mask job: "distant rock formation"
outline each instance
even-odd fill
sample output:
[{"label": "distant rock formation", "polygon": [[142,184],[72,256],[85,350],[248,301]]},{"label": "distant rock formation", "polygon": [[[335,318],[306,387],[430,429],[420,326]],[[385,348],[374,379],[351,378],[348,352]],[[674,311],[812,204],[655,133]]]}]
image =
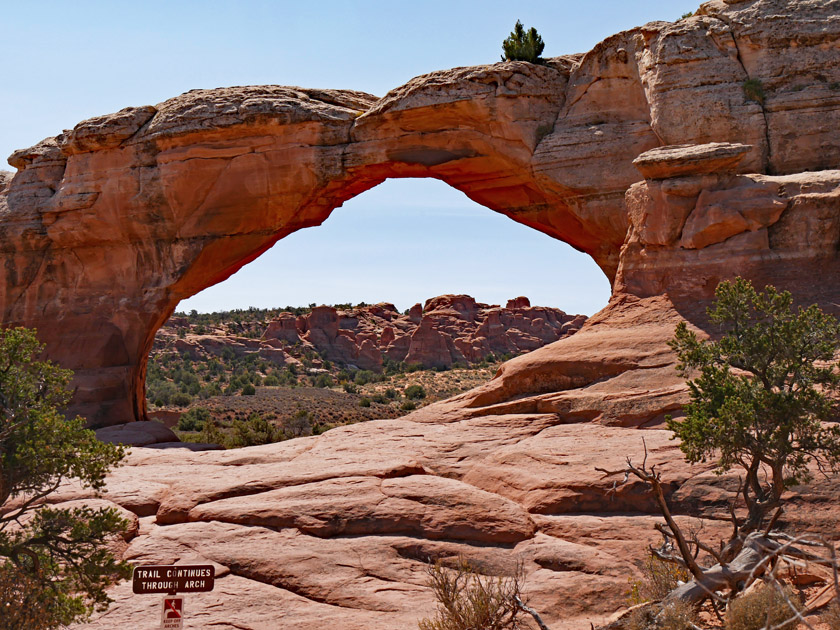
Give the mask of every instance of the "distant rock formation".
[{"label": "distant rock formation", "polygon": [[315,307],[309,314],[297,317],[285,311],[267,326],[262,343],[278,342],[314,347],[324,359],[369,370],[379,370],[385,360],[415,364],[428,368],[477,363],[489,357],[528,352],[576,332],[586,320],[585,315],[569,315],[560,309],[545,307],[532,307],[526,296],[509,300],[506,307],[478,303],[469,295],[443,295],[426,301],[424,306],[416,305],[402,315],[393,304],[385,303],[343,310],[328,306]]}]

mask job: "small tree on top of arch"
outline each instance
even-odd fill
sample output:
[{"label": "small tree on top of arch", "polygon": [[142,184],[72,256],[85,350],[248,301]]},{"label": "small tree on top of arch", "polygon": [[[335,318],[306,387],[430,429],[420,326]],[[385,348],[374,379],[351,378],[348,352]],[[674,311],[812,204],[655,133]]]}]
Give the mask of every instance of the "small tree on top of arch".
[{"label": "small tree on top of arch", "polygon": [[540,63],[542,60],[540,56],[544,49],[545,45],[541,37],[533,26],[526,32],[524,27],[518,19],[514,29],[510,34],[502,43],[504,54],[501,59],[504,61],[526,61],[532,63]]}]

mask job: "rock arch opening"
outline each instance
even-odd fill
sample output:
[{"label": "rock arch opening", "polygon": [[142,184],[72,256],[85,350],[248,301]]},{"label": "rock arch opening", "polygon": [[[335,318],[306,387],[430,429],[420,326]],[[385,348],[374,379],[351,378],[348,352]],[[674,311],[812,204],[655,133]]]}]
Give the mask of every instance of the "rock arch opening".
[{"label": "rock arch opening", "polygon": [[392,302],[402,311],[427,298],[448,293],[467,293],[482,302],[498,304],[518,295],[528,296],[532,303],[590,315],[605,306],[610,292],[608,280],[591,258],[562,243],[479,205],[445,183],[429,179],[391,179],[355,197],[336,210],[317,228],[300,230],[288,236],[226,280],[182,301],[177,307],[178,312],[209,312],[251,307],[270,308],[291,305]]},{"label": "rock arch opening", "polygon": [[[257,383],[271,374],[268,385],[300,376],[307,385],[307,366],[320,374],[323,360],[332,376],[353,368],[378,372],[408,363],[428,368],[482,366],[487,375],[469,374],[456,391],[479,384],[496,370],[486,370],[485,360],[528,352],[577,331],[584,318],[605,306],[610,292],[608,280],[592,259],[569,246],[479,205],[443,182],[427,179],[390,179],[346,202],[317,228],[293,232],[229,278],[180,303],[174,317],[156,336],[146,387],[148,411],[159,414],[162,407],[202,404],[198,400],[241,390],[232,383],[234,370],[261,365]],[[194,374],[193,360],[213,360],[218,372],[188,376],[177,365]],[[359,309],[305,308],[323,304],[359,305],[386,305]],[[347,401],[329,399],[323,405],[349,404],[348,413],[353,413],[354,396],[346,396]],[[208,403],[225,407],[227,398],[215,398]],[[278,411],[292,403],[281,396]],[[265,390],[261,395],[279,396],[281,391]],[[253,399],[258,408],[266,407],[266,401]],[[316,394],[305,390],[292,398]],[[430,300],[448,293],[457,297]],[[434,389],[433,400],[445,395]],[[516,296],[529,296],[529,300],[513,300]],[[204,314],[189,315],[192,308]],[[227,317],[212,312],[228,311]]]}]

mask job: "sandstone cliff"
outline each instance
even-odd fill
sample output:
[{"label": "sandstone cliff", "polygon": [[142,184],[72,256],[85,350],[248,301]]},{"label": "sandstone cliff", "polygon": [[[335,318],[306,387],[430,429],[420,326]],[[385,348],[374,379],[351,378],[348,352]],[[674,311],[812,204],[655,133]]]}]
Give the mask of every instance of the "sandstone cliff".
[{"label": "sandstone cliff", "polygon": [[[437,72],[414,79],[380,99],[354,92],[264,86],[193,91],[156,106],[132,108],[94,119],[11,156],[15,178],[0,177],[0,247],[5,273],[0,289],[3,323],[37,325],[54,358],[77,371],[76,409],[98,426],[144,417],[143,364],[156,330],[182,299],[222,280],[292,231],[321,223],[337,205],[390,177],[436,177],[478,202],[590,254],[614,284],[610,304],[576,334],[508,362],[488,385],[402,418],[347,427],[311,438],[235,452],[187,453],[139,448],[112,478],[110,499],[141,516],[140,535],[129,545],[128,558],[145,563],[210,559],[225,575],[214,594],[194,600],[206,626],[231,627],[220,611],[247,597],[251,616],[244,628],[272,627],[279,617],[291,627],[410,628],[432,605],[423,577],[424,559],[465,553],[491,573],[505,572],[516,559],[526,561],[533,604],[554,624],[587,628],[622,605],[629,563],[648,533],[650,507],[636,486],[613,498],[591,467],[619,464],[644,433],[653,458],[678,489],[671,495],[681,515],[705,516],[713,528],[725,514],[717,489],[728,481],[685,466],[659,422],[686,399],[667,342],[678,320],[709,332],[704,309],[718,281],[737,274],[792,290],[797,299],[837,310],[840,230],[840,4],[837,0],[713,0],[677,23],[656,22],[612,36],[583,55],[555,58],[542,67],[516,61]],[[824,485],[816,495],[795,496],[790,522],[826,531],[837,490]],[[120,587],[115,610],[87,627],[104,629],[151,613],[153,604]]]},{"label": "sandstone cliff", "polygon": [[[0,233],[6,272],[0,290],[3,322],[37,325],[55,358],[77,372],[76,408],[97,425],[144,417],[143,368],[155,331],[181,300],[225,278],[293,230],[321,223],[337,205],[389,177],[436,177],[482,204],[589,253],[613,281],[615,297],[683,294],[707,298],[716,278],[743,272],[792,286],[787,268],[835,253],[828,243],[802,248],[803,232],[783,237],[794,213],[814,214],[793,198],[801,191],[810,204],[815,196],[797,182],[795,173],[820,171],[820,189],[831,190],[840,154],[836,130],[840,119],[840,66],[836,62],[840,28],[836,0],[714,0],[678,23],[658,22],[617,34],[583,55],[556,58],[541,67],[518,61],[437,72],[417,78],[380,99],[363,93],[270,86],[195,90],[155,106],[135,107],[89,120],[9,157],[18,173],[0,191]],[[644,152],[664,145],[743,144],[735,172],[776,178],[773,185],[792,192],[779,197],[793,210],[771,227],[766,219],[746,238],[735,234],[718,255],[709,235],[693,241],[664,237],[625,243],[637,204],[661,204],[653,213],[686,215],[702,200],[742,185],[744,180],[695,178],[690,185],[676,169],[673,185],[652,184],[647,194],[624,194],[641,179],[633,161]],[[747,97],[745,81],[762,86],[760,96]],[[705,278],[685,271],[702,265]]]}]

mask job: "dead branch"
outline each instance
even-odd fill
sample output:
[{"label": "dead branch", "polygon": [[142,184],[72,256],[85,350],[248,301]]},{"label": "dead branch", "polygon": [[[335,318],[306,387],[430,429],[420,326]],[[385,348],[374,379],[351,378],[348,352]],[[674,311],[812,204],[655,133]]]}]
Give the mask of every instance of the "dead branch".
[{"label": "dead branch", "polygon": [[524,604],[519,595],[515,595],[514,600],[517,606],[523,611],[530,615],[535,621],[538,625],[541,630],[550,630],[546,624],[543,621],[541,617],[536,610],[531,607]]},{"label": "dead branch", "polygon": [[646,443],[643,438],[644,456],[642,467],[635,467],[629,457],[625,469],[613,471],[596,467],[596,470],[603,473],[603,479],[618,475],[625,475],[622,483],[626,483],[631,474],[646,483],[652,490],[665,520],[674,537],[685,565],[695,578],[700,579],[703,575],[703,571],[692,555],[686,539],[673,517],[667,504],[661,485],[661,474],[655,470],[655,464],[648,468],[646,467],[647,453]]}]

